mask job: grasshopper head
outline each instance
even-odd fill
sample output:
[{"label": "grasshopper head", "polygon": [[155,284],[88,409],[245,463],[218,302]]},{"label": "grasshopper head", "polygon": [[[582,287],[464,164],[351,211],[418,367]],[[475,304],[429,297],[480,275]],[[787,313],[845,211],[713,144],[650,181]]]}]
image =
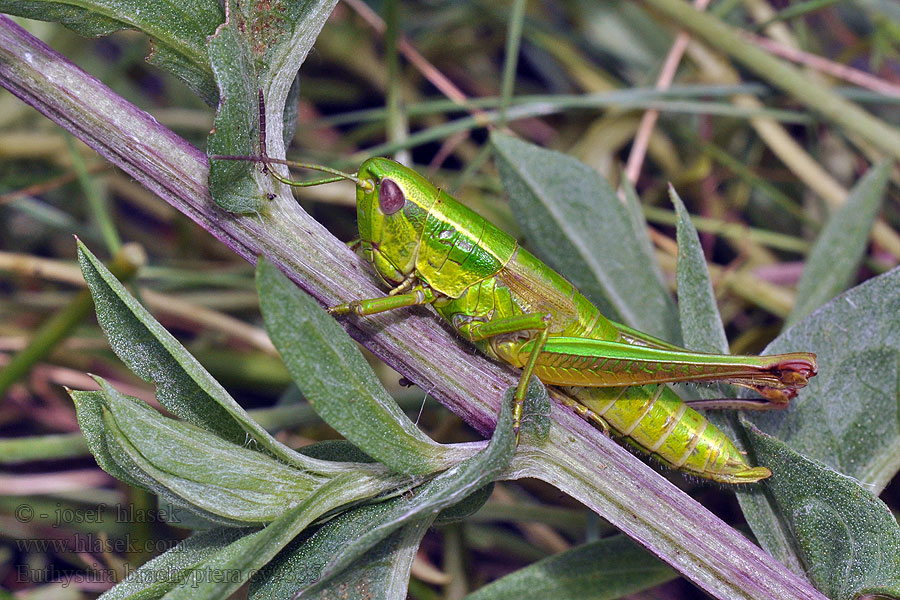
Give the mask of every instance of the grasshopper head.
[{"label": "grasshopper head", "polygon": [[438,195],[438,189],[416,172],[394,161],[384,158],[371,158],[363,163],[358,171],[357,200],[358,227],[364,256],[373,264],[381,277],[390,285],[397,285],[414,271],[418,246],[425,224],[426,217]]}]

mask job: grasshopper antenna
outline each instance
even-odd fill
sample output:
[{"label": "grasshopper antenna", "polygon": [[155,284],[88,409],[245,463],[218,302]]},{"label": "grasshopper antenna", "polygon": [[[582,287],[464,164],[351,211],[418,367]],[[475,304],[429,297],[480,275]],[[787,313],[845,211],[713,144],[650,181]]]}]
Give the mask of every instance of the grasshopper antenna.
[{"label": "grasshopper antenna", "polygon": [[[266,131],[266,115],[263,91],[258,91],[260,156],[222,155],[209,155],[209,160],[223,160],[261,162],[263,166],[263,172],[267,173],[280,182],[293,187],[308,187],[345,180],[349,180],[367,189],[372,185],[368,182],[364,182],[355,175],[321,165],[281,159],[270,158],[267,154]],[[283,177],[270,167],[273,163],[295,168],[313,170],[331,174],[335,176],[311,181],[298,181]]]}]

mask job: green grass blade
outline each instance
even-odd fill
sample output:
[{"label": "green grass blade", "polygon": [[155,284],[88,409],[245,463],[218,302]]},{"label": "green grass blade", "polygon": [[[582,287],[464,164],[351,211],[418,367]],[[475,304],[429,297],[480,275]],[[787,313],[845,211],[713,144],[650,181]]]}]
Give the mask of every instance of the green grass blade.
[{"label": "green grass blade", "polygon": [[82,456],[88,453],[87,445],[82,433],[74,433],[8,438],[0,440],[0,465],[16,464],[36,460],[59,459]]},{"label": "green grass blade", "polygon": [[772,55],[738,35],[737,31],[711,15],[697,10],[683,0],[644,0],[647,4],[674,20],[677,24],[696,34],[712,47],[721,50],[774,85],[784,90],[812,110],[819,113],[831,122],[864,139],[895,158],[900,158],[900,129],[862,109],[857,105],[844,99],[796,67]]}]

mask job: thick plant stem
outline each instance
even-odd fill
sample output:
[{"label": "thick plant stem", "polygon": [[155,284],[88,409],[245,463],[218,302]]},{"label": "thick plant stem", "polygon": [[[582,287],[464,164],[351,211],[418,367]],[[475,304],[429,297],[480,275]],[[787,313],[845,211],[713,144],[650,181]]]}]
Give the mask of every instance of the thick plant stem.
[{"label": "thick plant stem", "polygon": [[[266,215],[236,215],[225,212],[211,200],[206,183],[209,166],[201,152],[4,17],[0,16],[0,84],[84,141],[246,259],[256,262],[257,255],[264,255],[325,306],[383,294],[372,281],[360,259],[282,193],[268,208]],[[784,600],[825,600],[807,581],[797,576],[623,448],[568,411],[554,405],[548,442],[537,446],[523,443],[504,478],[535,477],[546,481],[590,507],[715,597]],[[423,309],[412,309],[402,317],[387,315],[344,321],[353,337],[482,432],[492,431],[504,391],[518,379],[515,373],[478,356]]]}]

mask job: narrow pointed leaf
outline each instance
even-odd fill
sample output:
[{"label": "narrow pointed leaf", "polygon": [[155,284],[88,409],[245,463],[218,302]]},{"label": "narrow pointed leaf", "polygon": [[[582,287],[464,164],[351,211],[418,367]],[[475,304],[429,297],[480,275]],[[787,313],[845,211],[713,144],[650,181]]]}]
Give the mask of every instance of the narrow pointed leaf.
[{"label": "narrow pointed leaf", "polygon": [[674,303],[656,275],[657,270],[648,259],[644,243],[634,240],[634,220],[608,184],[593,170],[570,156],[543,149],[511,137],[493,133],[491,139],[497,153],[498,163],[506,194],[529,245],[545,262],[565,276],[583,293],[598,305],[605,315],[669,341],[678,342],[677,319]]},{"label": "narrow pointed leaf", "polygon": [[413,521],[402,527],[377,544],[363,555],[339,577],[309,593],[305,593],[298,597],[320,600],[330,600],[339,596],[352,600],[372,600],[376,599],[393,600],[406,600],[411,569],[420,543],[431,524],[431,520],[427,518]]},{"label": "narrow pointed leaf", "polygon": [[[686,347],[696,350],[717,353],[729,353],[729,347],[709,276],[709,272],[697,232],[682,202],[674,189],[670,187],[670,196],[675,206],[677,218],[678,259],[677,264],[678,301],[683,337]],[[739,448],[744,448],[743,425],[734,411],[705,411],[704,416],[728,435]],[[762,511],[771,518],[765,522],[767,527],[777,528],[777,519],[767,511],[761,487],[755,486],[737,486],[734,490],[742,510],[760,512],[759,506],[763,506]],[[684,396],[691,394],[706,399],[738,396],[735,386],[718,384],[709,387],[678,391]],[[755,458],[756,464],[768,466],[765,462]],[[795,562],[788,560],[788,564],[796,566]],[[782,554],[782,558],[792,558]]]},{"label": "narrow pointed leaf", "polygon": [[348,492],[354,483],[354,477],[347,472],[330,481],[320,488],[316,496],[308,499],[289,510],[281,517],[263,529],[240,538],[196,567],[197,578],[188,585],[179,586],[162,597],[168,600],[217,600],[227,597],[249,580],[252,575],[260,570],[313,521],[329,511],[348,502]]},{"label": "narrow pointed leaf", "polygon": [[[339,517],[336,525],[327,524],[323,529],[330,526],[340,530],[343,523],[357,533],[329,555],[315,579],[320,581],[345,569],[373,547],[405,525],[425,519],[430,522],[442,509],[457,503],[498,476],[509,462],[515,447],[515,441],[511,425],[511,414],[508,401],[489,446],[480,453],[415,489],[411,497],[401,495],[392,500],[357,510],[377,517],[369,523],[359,519],[359,512]],[[315,519],[329,511],[354,499],[353,495],[359,487],[358,477],[346,472],[321,487],[315,497],[301,503],[261,531],[243,537],[198,567],[200,572],[210,569],[233,574],[227,581],[205,580],[191,588],[183,585],[163,597],[171,600],[182,599],[222,598],[236,589],[271,560]],[[318,559],[324,555],[320,552],[315,552]]]},{"label": "narrow pointed leaf", "polygon": [[441,511],[457,506],[474,494],[482,498],[484,487],[498,476],[508,463],[515,446],[510,407],[513,394],[512,389],[508,395],[495,432],[488,446],[482,451],[415,489],[411,493],[342,514],[326,524],[304,541],[299,541],[273,564],[271,571],[257,578],[253,588],[253,598],[277,598],[316,597],[332,578],[342,582],[345,569],[359,563],[362,556],[395,533],[398,529],[423,521],[430,524]]},{"label": "narrow pointed leaf", "polygon": [[122,465],[127,459],[151,481],[154,492],[161,486],[182,499],[208,512],[230,520],[254,523],[270,521],[283,513],[286,508],[311,495],[315,488],[323,484],[328,478],[304,472],[285,465],[266,455],[223,440],[191,424],[164,417],[139,400],[120,395],[105,382],[101,382],[106,402],[104,417],[109,431],[121,452],[118,462]]},{"label": "narrow pointed leaf", "polygon": [[808,257],[798,287],[796,304],[786,321],[786,326],[796,323],[837,294],[845,290],[852,283],[864,255],[872,226],[881,206],[892,162],[885,161],[871,168],[852,190],[845,204],[830,217],[827,224],[818,237]]},{"label": "narrow pointed leaf", "polygon": [[400,409],[381,384],[355,344],[341,327],[310,297],[268,262],[260,260],[257,271],[257,283],[262,314],[268,331],[296,383],[321,417],[362,451],[398,472],[411,473],[429,473],[446,468],[460,458],[457,450],[435,443],[418,429]]},{"label": "narrow pointed leaf", "polygon": [[132,297],[124,287],[79,240],[78,245],[78,257],[83,275],[94,299],[98,320],[105,333],[114,352],[140,379],[156,384],[158,400],[165,408],[181,418],[233,443],[244,444],[249,436],[264,449],[281,460],[308,469],[314,469],[316,462],[300,455],[276,440],[248,415],[226,391],[178,341],[155,320],[151,314]]},{"label": "narrow pointed leaf", "polygon": [[340,551],[331,557],[323,569],[320,581],[324,581],[353,564],[360,556],[399,528],[411,522],[426,519],[430,522],[443,510],[455,505],[496,479],[509,463],[515,449],[515,436],[512,429],[512,414],[511,409],[514,389],[509,389],[505,397],[495,431],[487,447],[472,457],[458,464],[418,487],[409,497],[402,496],[391,502],[383,514],[367,528],[360,531],[359,536],[346,544]]},{"label": "narrow pointed leaf", "polygon": [[678,306],[683,339],[685,347],[701,352],[720,353],[729,353],[729,347],[709,276],[709,272],[697,232],[683,203],[674,188],[670,186],[669,194],[677,214],[677,242],[678,246],[677,273]]},{"label": "narrow pointed leaf", "polygon": [[[164,417],[141,401],[120,394],[100,379],[103,425],[103,451],[97,459],[105,467],[112,461],[117,469],[125,472],[128,481],[162,496],[169,502],[197,513],[202,517],[220,523],[264,523],[279,517],[288,508],[318,493],[328,481],[348,472],[337,464],[331,474],[307,472],[286,465],[265,454],[223,440],[191,424]],[[401,478],[373,477],[364,472],[356,472],[352,500],[367,498],[409,483]]]},{"label": "narrow pointed leaf", "polygon": [[79,391],[69,390],[69,394],[75,404],[78,423],[90,451],[101,468],[114,477],[135,487],[144,487],[144,479],[133,474],[130,469],[122,468],[115,459],[107,443],[108,432],[104,419],[104,406],[106,402],[106,395],[101,391]]},{"label": "narrow pointed leaf", "polygon": [[[367,530],[378,525],[393,513],[397,504],[406,501],[400,497],[384,502],[366,506],[346,512],[329,521],[308,537],[297,539],[274,559],[264,571],[251,580],[250,595],[251,600],[292,600],[305,591],[310,591],[302,597],[316,597],[326,592],[334,585],[346,585],[356,569],[352,566],[339,573],[330,572],[328,568],[331,558],[347,551],[347,546],[355,543]],[[423,533],[430,526],[432,519],[422,518],[411,522],[378,541],[369,550],[358,546],[350,550],[356,558],[355,564],[364,570],[370,567],[367,554],[396,545],[396,540],[406,538],[408,528]],[[315,585],[327,575],[333,576],[328,580],[333,584]],[[383,589],[385,581],[374,589]],[[313,591],[314,585],[319,591]]]},{"label": "narrow pointed leaf", "polygon": [[[676,227],[678,250],[676,275],[679,313],[682,337],[685,347],[697,351],[715,353],[729,353],[729,347],[713,290],[705,257],[697,232],[683,203],[674,188],[669,186],[669,196],[675,208],[677,218]],[[708,387],[678,389],[682,398],[721,398],[734,393],[734,389],[729,386],[715,384]],[[732,416],[711,410],[706,416],[717,426],[733,436],[736,430],[736,422]]]}]

